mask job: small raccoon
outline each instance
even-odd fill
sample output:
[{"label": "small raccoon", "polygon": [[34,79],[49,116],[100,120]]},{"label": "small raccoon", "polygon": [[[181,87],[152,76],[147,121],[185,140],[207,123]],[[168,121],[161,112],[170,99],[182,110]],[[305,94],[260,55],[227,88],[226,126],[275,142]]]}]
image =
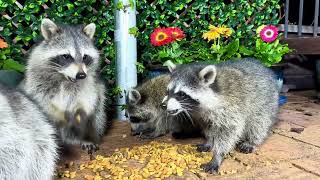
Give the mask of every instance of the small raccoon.
[{"label": "small raccoon", "polygon": [[[178,117],[168,117],[166,111],[162,106],[162,100],[166,93],[166,88],[168,84],[170,79],[170,75],[161,75],[145,82],[139,86],[135,89],[130,90],[127,95],[128,106],[127,113],[129,117],[131,124],[133,136],[139,134],[141,138],[155,138],[166,134],[172,132],[173,137],[178,138],[190,137],[196,133],[194,132],[199,132],[195,126],[194,128],[188,116],[182,115]],[[175,118],[175,121],[172,121],[172,118]]]},{"label": "small raccoon", "polygon": [[93,38],[96,26],[92,23],[85,26],[76,26],[58,25],[48,19],[43,19],[41,25],[41,32],[44,40],[33,48],[27,63],[25,80],[21,86],[27,94],[33,97],[53,120],[58,129],[61,142],[67,144],[80,144],[91,153],[97,149],[102,135],[103,135],[106,123],[106,117],[104,109],[105,95],[105,87],[102,82],[98,79],[99,53],[93,43]]},{"label": "small raccoon", "polygon": [[236,147],[243,153],[251,153],[257,145],[260,145],[267,137],[270,129],[277,119],[279,91],[274,73],[269,69],[263,66],[258,60],[247,58],[221,63],[217,65],[203,64],[198,63],[186,65],[177,66],[173,64],[169,68],[172,73],[171,80],[168,86],[168,96],[165,103],[167,104],[167,111],[171,116],[175,116],[184,111],[188,112],[194,121],[202,130],[206,138],[206,143],[197,145],[197,151],[214,151],[214,156],[210,162],[202,166],[206,172],[216,172],[223,160],[224,156]]},{"label": "small raccoon", "polygon": [[57,148],[55,131],[54,127],[49,122],[48,118],[32,100],[22,93],[11,88],[5,87],[0,84],[0,165],[0,179],[8,180],[13,179],[40,180],[49,179],[53,179],[55,165],[57,158]]}]

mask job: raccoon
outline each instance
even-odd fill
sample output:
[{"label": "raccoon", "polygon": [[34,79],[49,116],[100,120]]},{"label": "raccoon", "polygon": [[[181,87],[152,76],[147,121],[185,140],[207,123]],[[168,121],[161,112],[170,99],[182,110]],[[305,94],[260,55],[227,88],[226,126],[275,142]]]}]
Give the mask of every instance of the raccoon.
[{"label": "raccoon", "polygon": [[[127,113],[129,117],[131,124],[132,131],[132,135],[137,135],[139,134],[141,138],[149,139],[158,137],[166,134],[172,132],[172,136],[176,138],[184,138],[191,137],[198,132],[196,127],[192,125],[191,120],[187,116],[182,114],[178,117],[168,117],[165,108],[161,107],[163,98],[166,94],[166,89],[170,79],[170,75],[166,74],[154,78],[143,83],[135,89],[131,89],[127,94],[127,102],[128,106]],[[172,121],[172,118],[175,118],[175,121]]]},{"label": "raccoon", "polygon": [[202,64],[198,63],[178,66],[171,64],[169,69],[172,73],[170,82],[168,86],[168,96],[165,102],[167,106],[166,110],[171,116],[175,116],[182,112],[187,112],[201,129],[206,137],[206,143],[197,145],[197,151],[214,151],[214,156],[210,162],[202,165],[205,171],[212,173],[217,171],[222,162],[225,155],[235,148],[244,153],[250,153],[267,138],[270,129],[277,120],[279,91],[276,78],[272,70],[265,67],[257,60],[250,58],[244,58],[246,59],[232,60],[216,65],[210,64]]},{"label": "raccoon", "polygon": [[44,38],[44,40],[33,48],[28,59],[27,63],[25,79],[21,86],[26,93],[33,97],[53,120],[59,132],[61,142],[64,144],[80,144],[91,153],[97,149],[101,138],[104,133],[106,122],[106,117],[104,109],[105,95],[105,87],[98,77],[97,70],[99,66],[99,54],[93,43],[93,38],[96,26],[92,23],[85,26],[80,25],[78,26],[58,25],[49,19],[45,18],[41,24],[41,33]]},{"label": "raccoon", "polygon": [[0,179],[17,179],[36,180],[53,179],[57,154],[56,134],[54,127],[49,123],[48,118],[37,105],[32,100],[22,93],[13,89],[4,86],[0,84],[0,165]]}]

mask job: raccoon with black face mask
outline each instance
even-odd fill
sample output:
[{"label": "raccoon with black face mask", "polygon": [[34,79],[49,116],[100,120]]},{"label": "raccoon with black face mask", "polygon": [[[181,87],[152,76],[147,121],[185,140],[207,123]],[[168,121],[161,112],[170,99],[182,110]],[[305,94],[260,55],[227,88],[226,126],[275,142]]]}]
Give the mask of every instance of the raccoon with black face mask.
[{"label": "raccoon with black face mask", "polygon": [[[165,109],[162,105],[162,101],[165,96],[168,83],[170,79],[170,75],[161,75],[143,83],[135,89],[131,89],[127,94],[127,101],[128,107],[127,112],[131,125],[132,135],[137,135],[139,134],[141,138],[148,138],[146,139],[155,138],[164,135],[172,131],[172,136],[176,138],[184,138],[196,136],[199,136],[199,130],[193,126],[191,120],[186,115],[182,114],[178,117],[168,117]],[[173,118],[176,121],[172,121]]]},{"label": "raccoon with black face mask", "polygon": [[99,53],[93,43],[93,38],[96,26],[92,23],[85,26],[78,26],[58,25],[49,19],[43,19],[41,25],[41,33],[44,38],[44,40],[33,48],[28,59],[27,63],[25,79],[21,86],[24,91],[36,100],[43,109],[53,120],[57,127],[63,144],[80,144],[91,153],[96,150],[104,131],[106,123],[106,117],[104,109],[105,95],[105,85],[99,80],[97,71],[99,64]]},{"label": "raccoon with black face mask", "polygon": [[254,150],[256,146],[262,144],[267,137],[270,129],[277,119],[279,90],[275,76],[271,69],[264,67],[258,60],[250,59],[240,59],[233,61],[228,61],[217,65],[203,64],[195,63],[197,64],[181,65],[177,66],[171,63],[169,68],[172,73],[170,82],[168,86],[168,96],[165,102],[167,105],[167,111],[171,116],[175,116],[183,112],[187,111],[195,122],[202,130],[206,138],[206,143],[197,145],[197,151],[214,151],[214,155],[212,159],[209,163],[202,165],[205,171],[212,173],[217,171],[223,160],[224,156],[236,147],[241,152],[246,153],[250,153]]}]

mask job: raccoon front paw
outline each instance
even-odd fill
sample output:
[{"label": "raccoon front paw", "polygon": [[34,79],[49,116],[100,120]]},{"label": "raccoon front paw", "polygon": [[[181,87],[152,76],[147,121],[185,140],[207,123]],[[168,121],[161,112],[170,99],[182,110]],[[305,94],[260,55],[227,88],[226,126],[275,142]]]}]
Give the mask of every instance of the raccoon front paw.
[{"label": "raccoon front paw", "polygon": [[136,131],[132,130],[131,131],[131,136],[134,136],[142,134],[141,133],[141,132]]},{"label": "raccoon front paw", "polygon": [[218,172],[219,166],[217,164],[210,162],[209,163],[203,164],[200,166],[204,171],[211,174],[216,173]]},{"label": "raccoon front paw", "polygon": [[255,146],[252,145],[247,142],[241,142],[243,143],[239,143],[237,146],[238,151],[242,153],[248,154],[253,152],[255,147]]},{"label": "raccoon front paw", "polygon": [[81,146],[83,150],[87,150],[88,154],[92,155],[92,154],[98,150],[99,150],[99,148],[98,144],[88,143],[82,143]]},{"label": "raccoon front paw", "polygon": [[156,139],[154,138],[158,137],[153,134],[141,134],[139,137],[142,139]]},{"label": "raccoon front paw", "polygon": [[211,151],[212,147],[211,145],[207,144],[197,144],[196,147],[198,152],[207,152]]}]

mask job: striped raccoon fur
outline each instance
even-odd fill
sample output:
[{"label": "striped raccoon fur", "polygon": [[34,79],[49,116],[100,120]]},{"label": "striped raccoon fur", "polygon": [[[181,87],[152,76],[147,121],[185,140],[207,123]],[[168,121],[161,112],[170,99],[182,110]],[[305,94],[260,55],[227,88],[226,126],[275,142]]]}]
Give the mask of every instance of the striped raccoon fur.
[{"label": "striped raccoon fur", "polygon": [[242,152],[246,153],[250,153],[254,150],[256,146],[262,144],[267,137],[270,129],[277,119],[279,90],[275,76],[271,69],[266,68],[257,60],[248,58],[225,62],[217,65],[203,64],[198,63],[186,65],[181,65],[177,66],[171,63],[170,69],[172,73],[171,79],[168,88],[168,96],[166,99],[167,111],[171,116],[175,116],[182,112],[188,112],[195,122],[202,130],[206,138],[206,143],[197,146],[198,151],[214,151],[214,156],[210,162],[202,166],[206,172],[216,172],[223,160],[224,156],[236,147]]},{"label": "striped raccoon fur", "polygon": [[0,84],[0,163],[0,179],[7,180],[15,179],[16,180],[22,179],[29,180],[48,180],[53,178],[57,156],[57,148],[55,131],[54,127],[49,122],[48,118],[34,102],[22,93],[11,88],[5,87]]},{"label": "striped raccoon fur", "polygon": [[99,64],[99,53],[93,43],[93,38],[95,31],[95,24],[92,23],[85,26],[76,26],[58,25],[48,19],[42,19],[41,32],[44,40],[33,48],[27,63],[25,80],[22,86],[26,93],[33,97],[53,120],[56,125],[59,132],[60,138],[63,144],[80,144],[91,153],[97,149],[101,138],[104,133],[106,122],[106,118],[104,105],[105,99],[105,85],[99,80],[97,71]]},{"label": "striped raccoon fur", "polygon": [[[127,100],[128,106],[127,113],[129,117],[131,124],[133,136],[139,134],[141,138],[155,138],[166,134],[172,131],[172,136],[176,138],[181,138],[190,137],[194,135],[199,135],[198,131],[192,124],[188,116],[182,115],[178,117],[168,117],[166,111],[162,106],[162,100],[166,93],[166,88],[170,79],[170,75],[161,75],[143,83],[135,89],[130,90],[127,95]],[[175,118],[175,121],[172,121],[172,118]]]}]

